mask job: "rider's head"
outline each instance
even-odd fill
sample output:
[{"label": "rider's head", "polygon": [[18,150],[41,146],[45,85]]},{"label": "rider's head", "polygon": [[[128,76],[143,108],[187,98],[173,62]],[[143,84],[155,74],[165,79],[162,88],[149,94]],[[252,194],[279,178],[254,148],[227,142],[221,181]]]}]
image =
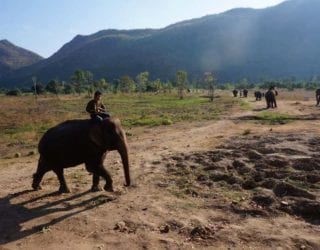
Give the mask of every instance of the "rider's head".
[{"label": "rider's head", "polygon": [[95,92],[94,95],[94,99],[98,101],[99,99],[100,101],[101,97],[102,94],[99,90]]}]

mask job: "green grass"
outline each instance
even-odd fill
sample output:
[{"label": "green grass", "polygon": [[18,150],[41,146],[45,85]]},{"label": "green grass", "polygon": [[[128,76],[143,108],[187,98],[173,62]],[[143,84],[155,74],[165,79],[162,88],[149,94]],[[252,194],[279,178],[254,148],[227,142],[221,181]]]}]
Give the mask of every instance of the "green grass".
[{"label": "green grass", "polygon": [[258,120],[263,123],[268,124],[285,124],[293,120],[295,118],[287,114],[284,114],[275,112],[271,112],[265,111],[266,112],[261,112],[261,113],[257,115],[257,120]]},{"label": "green grass", "polygon": [[242,99],[238,99],[239,101],[240,106],[242,110],[250,110],[252,109],[252,105],[247,101]]},{"label": "green grass", "polygon": [[141,97],[134,95],[109,95],[104,97],[104,102],[111,114],[118,116],[121,119],[124,126],[149,126],[170,125],[182,121],[193,121],[217,119],[224,109],[224,102],[230,102],[227,100],[218,100],[215,102],[209,102],[207,98],[195,96],[187,97],[182,100],[178,99],[176,95],[144,95]]},{"label": "green grass", "polygon": [[[174,94],[145,94],[141,96],[137,94],[110,94],[103,94],[103,102],[111,114],[119,118],[125,128],[144,126],[150,127],[164,125],[170,125],[179,122],[188,122],[218,119],[220,115],[227,112],[233,107],[238,107],[244,104],[231,98],[227,95],[216,98],[211,103],[208,98],[195,95],[186,96],[182,101]],[[32,96],[22,96],[18,97],[0,96],[0,114],[2,119],[0,121],[0,145],[3,145],[3,153],[7,144],[26,145],[37,145],[38,141],[44,132],[49,128],[63,121],[73,119],[85,119],[90,117],[85,110],[86,104],[91,99],[83,95],[68,95],[56,97],[52,96],[39,96],[37,100]]]}]

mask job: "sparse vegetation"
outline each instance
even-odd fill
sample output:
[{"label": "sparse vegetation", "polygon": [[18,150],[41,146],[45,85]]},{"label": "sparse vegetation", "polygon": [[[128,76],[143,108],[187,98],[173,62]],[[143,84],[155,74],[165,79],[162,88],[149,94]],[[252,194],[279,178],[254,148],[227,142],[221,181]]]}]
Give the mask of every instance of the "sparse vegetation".
[{"label": "sparse vegetation", "polygon": [[283,114],[276,112],[270,112],[266,111],[264,112],[260,112],[262,113],[258,114],[257,119],[258,120],[263,123],[270,124],[284,124],[289,122],[293,120],[294,117],[287,114]]},{"label": "sparse vegetation", "polygon": [[247,135],[251,134],[251,130],[250,129],[246,129],[245,131],[244,129],[243,135]]},{"label": "sparse vegetation", "polygon": [[[36,145],[41,136],[48,128],[57,124],[65,120],[72,119],[87,118],[88,116],[84,110],[89,97],[85,95],[63,95],[58,99],[54,96],[40,96],[37,100],[31,95],[18,97],[4,97],[0,99],[0,113],[2,114],[0,137],[0,141],[4,147],[0,151],[5,152],[10,152],[19,148],[23,149],[23,156],[29,153]],[[220,98],[216,98],[213,103],[209,103],[206,98],[196,95],[188,95],[182,100],[177,99],[176,94],[158,94],[158,95],[142,93],[132,94],[115,94],[109,93],[103,95],[103,100],[111,114],[120,118],[124,127],[169,125],[183,121],[196,121],[218,119],[220,114],[228,111],[231,107],[239,105],[239,102],[235,101],[224,95]],[[5,145],[11,145],[8,150]]]}]

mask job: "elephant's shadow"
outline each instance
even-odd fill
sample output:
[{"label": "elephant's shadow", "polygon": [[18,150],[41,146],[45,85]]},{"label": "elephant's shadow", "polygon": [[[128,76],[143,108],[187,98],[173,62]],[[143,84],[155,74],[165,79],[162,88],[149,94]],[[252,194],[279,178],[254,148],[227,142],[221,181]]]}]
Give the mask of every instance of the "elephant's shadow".
[{"label": "elephant's shadow", "polygon": [[[32,192],[34,192],[31,190],[24,191],[8,195],[5,197],[0,199],[0,245],[18,240],[36,233],[43,232],[51,226],[56,224],[68,218],[85,211],[90,210],[105,203],[115,200],[111,197],[106,195],[96,195],[87,199],[78,201],[77,199],[90,193],[91,192],[87,191],[69,196],[59,197],[57,192],[41,195],[31,199],[18,203],[14,203],[14,199],[18,198],[20,199]],[[49,198],[56,197],[57,200],[38,206],[32,206],[32,208],[28,208],[27,205],[34,203],[38,203],[43,199]],[[24,229],[23,224],[35,219],[47,222],[36,224],[30,228]],[[51,218],[43,218],[49,214]],[[52,214],[57,213],[52,220]]]}]

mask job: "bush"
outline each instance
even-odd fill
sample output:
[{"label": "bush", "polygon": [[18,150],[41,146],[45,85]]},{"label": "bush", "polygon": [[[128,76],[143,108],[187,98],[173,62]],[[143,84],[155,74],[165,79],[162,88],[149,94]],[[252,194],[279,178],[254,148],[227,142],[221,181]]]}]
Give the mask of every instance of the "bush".
[{"label": "bush", "polygon": [[6,93],[7,96],[20,96],[21,95],[21,91],[18,89],[13,89],[15,90],[10,90],[7,92]]}]

